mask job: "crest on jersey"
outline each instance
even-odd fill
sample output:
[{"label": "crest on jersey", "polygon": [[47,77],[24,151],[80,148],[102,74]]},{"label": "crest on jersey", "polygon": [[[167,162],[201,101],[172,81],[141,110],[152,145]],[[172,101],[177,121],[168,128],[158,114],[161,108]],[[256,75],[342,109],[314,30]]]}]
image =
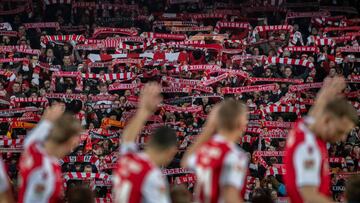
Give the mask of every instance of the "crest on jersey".
[{"label": "crest on jersey", "polygon": [[45,185],[44,185],[40,183],[36,185],[35,186],[34,191],[36,195],[42,195],[45,191]]},{"label": "crest on jersey", "polygon": [[313,169],[315,165],[315,161],[312,159],[307,159],[309,160],[305,160],[304,163],[304,168],[307,169]]}]

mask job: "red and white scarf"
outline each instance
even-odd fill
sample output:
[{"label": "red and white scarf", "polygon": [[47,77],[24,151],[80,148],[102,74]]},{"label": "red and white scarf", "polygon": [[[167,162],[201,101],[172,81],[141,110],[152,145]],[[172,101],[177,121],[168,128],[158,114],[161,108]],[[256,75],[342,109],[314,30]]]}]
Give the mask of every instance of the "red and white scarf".
[{"label": "red and white scarf", "polygon": [[250,92],[254,92],[269,91],[274,91],[278,89],[279,88],[278,85],[274,84],[268,84],[266,85],[256,85],[252,86],[238,87],[233,88],[231,87],[227,87],[221,88],[221,92],[224,94],[238,94]]}]

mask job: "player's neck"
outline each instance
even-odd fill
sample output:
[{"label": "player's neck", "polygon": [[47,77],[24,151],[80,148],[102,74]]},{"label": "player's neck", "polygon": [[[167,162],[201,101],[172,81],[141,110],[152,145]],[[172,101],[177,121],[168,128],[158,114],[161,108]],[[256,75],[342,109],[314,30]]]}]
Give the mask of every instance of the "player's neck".
[{"label": "player's neck", "polygon": [[320,124],[315,121],[314,123],[310,124],[307,125],[307,127],[313,135],[322,139],[323,139],[322,136],[322,135],[319,131],[317,127],[318,126],[320,126],[318,125]]},{"label": "player's neck", "polygon": [[59,146],[54,143],[50,141],[46,141],[44,144],[44,148],[47,154],[54,157],[59,158],[60,158],[57,150]]},{"label": "player's neck", "polygon": [[159,167],[163,165],[162,162],[163,164],[163,158],[158,151],[148,148],[146,149],[145,149],[144,153],[148,156],[151,162],[155,164],[155,165]]},{"label": "player's neck", "polygon": [[239,132],[235,131],[231,132],[222,130],[219,130],[218,133],[220,135],[226,140],[232,143],[238,142],[240,137],[239,136]]}]

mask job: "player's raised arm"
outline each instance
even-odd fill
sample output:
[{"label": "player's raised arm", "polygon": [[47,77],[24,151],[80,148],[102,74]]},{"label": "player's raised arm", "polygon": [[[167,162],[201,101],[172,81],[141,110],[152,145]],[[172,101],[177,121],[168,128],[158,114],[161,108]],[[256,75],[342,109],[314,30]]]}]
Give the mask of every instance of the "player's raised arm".
[{"label": "player's raised arm", "polygon": [[44,113],[42,119],[39,123],[34,129],[30,131],[29,135],[26,138],[24,145],[26,147],[30,145],[32,143],[36,141],[41,142],[45,141],[52,127],[54,122],[64,114],[65,108],[64,104],[60,103],[57,103],[47,108]]},{"label": "player's raised arm", "polygon": [[161,87],[159,84],[155,83],[148,83],[150,84],[146,84],[141,93],[140,96],[139,106],[136,113],[126,126],[124,130],[122,140],[123,140],[123,144],[130,143],[134,143],[137,137],[141,131],[149,117],[154,113],[162,100],[161,93]]},{"label": "player's raised arm", "polygon": [[208,117],[200,136],[196,139],[195,143],[190,146],[184,155],[181,163],[182,167],[188,167],[186,163],[187,163],[187,160],[191,154],[192,154],[203,144],[207,141],[216,133],[217,119],[217,114],[219,107],[219,105],[218,105],[213,108]]},{"label": "player's raised arm", "polygon": [[310,110],[309,112],[309,116],[313,117],[317,117],[318,115],[322,113],[323,110],[327,103],[338,96],[343,91],[346,86],[346,83],[343,77],[335,77],[333,78],[326,78],[324,81],[323,87],[322,87],[317,96],[314,104]]}]

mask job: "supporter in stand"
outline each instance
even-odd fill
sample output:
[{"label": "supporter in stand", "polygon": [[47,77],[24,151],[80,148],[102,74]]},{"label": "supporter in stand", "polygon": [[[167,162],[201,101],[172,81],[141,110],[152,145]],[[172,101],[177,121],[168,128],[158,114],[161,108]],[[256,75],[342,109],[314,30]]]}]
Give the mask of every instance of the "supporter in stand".
[{"label": "supporter in stand", "polygon": [[242,202],[242,198],[240,194],[245,184],[245,178],[248,166],[248,161],[246,153],[237,147],[235,143],[237,143],[245,131],[248,122],[247,113],[247,109],[245,105],[235,100],[229,100],[223,102],[211,112],[200,137],[197,140],[189,149],[184,156],[183,166],[194,169],[197,175],[196,197],[199,202],[223,202],[227,203],[234,202]]},{"label": "supporter in stand", "polygon": [[139,100],[139,107],[136,113],[124,130],[120,152],[121,154],[114,172],[114,202],[125,203],[138,203],[142,202],[165,203],[170,202],[170,199],[168,186],[159,168],[157,167],[165,166],[170,163],[177,151],[177,141],[175,131],[167,127],[161,127],[155,130],[151,136],[149,143],[144,152],[138,152],[135,141],[148,119],[156,110],[162,99],[160,93],[161,87],[155,83],[150,83],[145,86],[141,93]]},{"label": "supporter in stand", "polygon": [[314,105],[305,119],[298,122],[290,133],[287,142],[285,161],[286,174],[285,175],[285,182],[290,199],[293,202],[331,202],[329,195],[330,181],[328,159],[328,153],[326,147],[326,142],[335,143],[346,139],[347,135],[358,122],[358,117],[355,110],[352,105],[342,98],[337,98],[343,90],[345,86],[344,78],[336,77],[332,79],[328,78],[325,82],[316,99]]}]

